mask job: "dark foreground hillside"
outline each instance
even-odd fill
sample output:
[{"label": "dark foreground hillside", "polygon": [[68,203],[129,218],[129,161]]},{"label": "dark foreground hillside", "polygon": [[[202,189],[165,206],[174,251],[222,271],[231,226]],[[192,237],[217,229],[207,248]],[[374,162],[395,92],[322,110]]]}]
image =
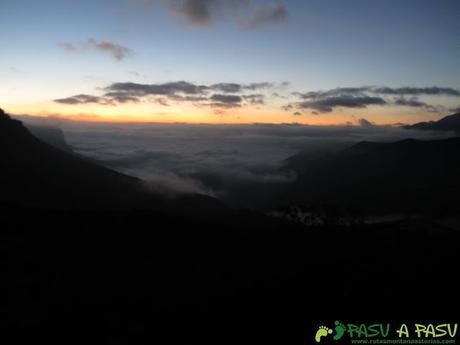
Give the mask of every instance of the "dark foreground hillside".
[{"label": "dark foreground hillside", "polygon": [[2,335],[10,334],[17,343],[29,343],[43,338],[49,343],[139,344],[156,343],[170,344],[309,343],[313,332],[319,324],[339,318],[367,321],[429,319],[435,316],[448,318],[457,311],[458,285],[456,275],[459,258],[459,234],[425,222],[401,222],[351,228],[304,228],[252,214],[204,222],[140,211],[120,212],[56,212],[3,207],[1,239],[2,275]]}]

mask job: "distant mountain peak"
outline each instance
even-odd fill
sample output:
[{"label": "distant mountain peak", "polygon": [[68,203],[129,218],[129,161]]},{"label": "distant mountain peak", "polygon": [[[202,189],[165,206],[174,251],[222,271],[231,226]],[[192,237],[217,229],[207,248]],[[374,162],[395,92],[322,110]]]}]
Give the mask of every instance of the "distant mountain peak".
[{"label": "distant mountain peak", "polygon": [[143,209],[201,219],[224,215],[230,212],[226,205],[212,198],[193,194],[179,197],[175,199],[168,199],[160,193],[154,193],[145,186],[144,182],[136,178],[114,171],[80,155],[59,149],[35,137],[21,121],[12,118],[1,109],[0,117],[0,205],[9,204],[46,209],[69,210],[120,210]]},{"label": "distant mountain peak", "polygon": [[454,114],[446,116],[441,119],[437,121],[422,122],[418,123],[412,125],[404,126],[405,129],[431,130],[436,131],[454,131],[460,134],[460,112]]}]

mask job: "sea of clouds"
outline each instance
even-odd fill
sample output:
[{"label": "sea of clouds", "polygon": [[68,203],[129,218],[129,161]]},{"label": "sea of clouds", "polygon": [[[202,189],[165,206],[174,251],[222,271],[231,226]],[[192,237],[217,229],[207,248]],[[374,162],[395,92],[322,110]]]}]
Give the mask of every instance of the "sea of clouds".
[{"label": "sea of clouds", "polygon": [[141,178],[153,189],[167,193],[201,193],[224,199],[239,199],[235,195],[245,190],[259,191],[271,186],[292,182],[296,177],[295,172],[284,169],[285,159],[300,152],[307,152],[307,156],[315,156],[340,150],[363,140],[370,141],[389,142],[409,138],[438,138],[446,134],[409,130],[387,126],[330,126],[322,127],[291,124],[279,125],[262,124],[242,125],[211,125],[82,123],[62,120],[47,122],[62,129],[67,141],[77,153],[99,161],[105,165],[121,172]]}]

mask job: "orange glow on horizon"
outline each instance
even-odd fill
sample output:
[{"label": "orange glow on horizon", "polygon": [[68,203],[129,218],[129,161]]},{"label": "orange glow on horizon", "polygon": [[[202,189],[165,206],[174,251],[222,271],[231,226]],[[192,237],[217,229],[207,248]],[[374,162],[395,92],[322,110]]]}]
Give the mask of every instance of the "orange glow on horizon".
[{"label": "orange glow on horizon", "polygon": [[204,106],[198,106],[191,104],[171,104],[170,106],[148,103],[127,104],[116,106],[107,106],[96,104],[72,105],[57,104],[50,102],[30,104],[4,104],[4,110],[12,114],[72,120],[82,122],[149,123],[160,123],[171,124],[176,123],[199,124],[252,124],[256,123],[279,124],[290,124],[295,123],[305,125],[316,125],[320,126],[333,125],[356,124],[359,118],[365,118],[379,125],[385,125],[399,123],[414,123],[431,119],[435,120],[439,119],[440,115],[429,113],[411,113],[406,111],[402,113],[403,109],[393,109],[387,108],[384,113],[379,109],[360,109],[340,110],[336,112],[317,115],[310,114],[306,110],[302,116],[295,116],[292,111],[283,111],[280,107],[268,106],[261,108],[253,106],[247,106],[239,108],[221,109]]}]

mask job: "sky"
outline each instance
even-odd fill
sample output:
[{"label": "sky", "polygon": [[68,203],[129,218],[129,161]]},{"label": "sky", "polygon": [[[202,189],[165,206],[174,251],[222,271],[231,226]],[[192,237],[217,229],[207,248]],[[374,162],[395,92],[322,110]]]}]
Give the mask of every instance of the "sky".
[{"label": "sky", "polygon": [[89,121],[232,124],[237,123],[294,123],[328,125],[361,123],[363,119],[376,124],[411,123],[436,119],[456,111],[460,105],[460,2],[455,0],[304,0],[300,1],[216,0],[0,0],[0,40],[2,44],[0,55],[0,106],[11,113],[58,117]]}]

